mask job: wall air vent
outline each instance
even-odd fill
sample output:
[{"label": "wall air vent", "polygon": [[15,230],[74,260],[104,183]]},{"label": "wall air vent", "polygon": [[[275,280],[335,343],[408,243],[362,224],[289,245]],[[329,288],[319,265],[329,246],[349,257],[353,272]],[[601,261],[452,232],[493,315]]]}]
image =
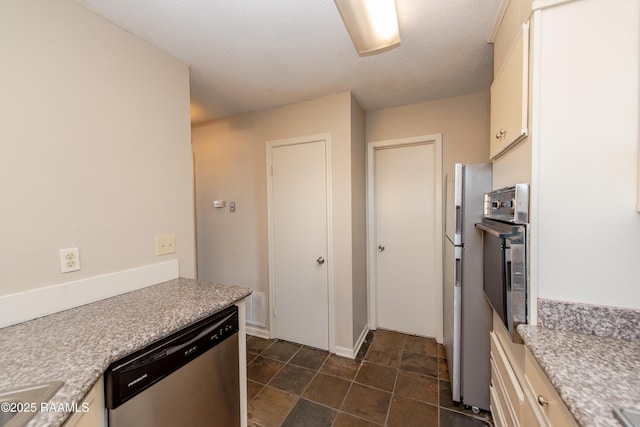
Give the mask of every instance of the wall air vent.
[{"label": "wall air vent", "polygon": [[246,300],[246,324],[264,328],[266,327],[266,316],[267,312],[266,295],[262,292],[254,291]]}]

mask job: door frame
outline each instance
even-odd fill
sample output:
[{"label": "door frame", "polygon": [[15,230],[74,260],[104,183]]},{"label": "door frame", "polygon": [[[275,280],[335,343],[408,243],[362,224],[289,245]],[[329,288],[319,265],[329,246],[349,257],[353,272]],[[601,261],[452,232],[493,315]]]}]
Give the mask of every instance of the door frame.
[{"label": "door frame", "polygon": [[275,296],[275,266],[273,240],[274,233],[273,226],[272,167],[272,149],[279,146],[296,145],[321,141],[325,141],[326,189],[326,215],[327,221],[326,225],[327,241],[327,269],[328,325],[329,351],[335,353],[335,315],[334,292],[333,251],[333,231],[332,200],[331,145],[331,133],[323,133],[305,136],[266,141],[266,170],[267,184],[268,252],[269,286],[269,316],[269,338],[274,339],[276,335],[275,311],[277,303]]},{"label": "door frame", "polygon": [[[378,329],[377,306],[377,282],[376,247],[377,237],[376,232],[375,167],[375,156],[376,150],[386,148],[398,148],[405,146],[431,144],[435,147],[435,213],[434,217],[436,238],[434,242],[435,266],[434,277],[435,283],[442,283],[442,245],[442,239],[438,239],[437,236],[442,236],[443,228],[443,200],[442,177],[442,134],[432,134],[404,138],[369,142],[367,146],[367,247],[368,277],[367,284],[369,299],[368,303],[369,309],[369,321],[370,329]],[[442,342],[442,318],[436,328],[438,342]],[[439,290],[442,296],[442,289],[440,285]]]}]

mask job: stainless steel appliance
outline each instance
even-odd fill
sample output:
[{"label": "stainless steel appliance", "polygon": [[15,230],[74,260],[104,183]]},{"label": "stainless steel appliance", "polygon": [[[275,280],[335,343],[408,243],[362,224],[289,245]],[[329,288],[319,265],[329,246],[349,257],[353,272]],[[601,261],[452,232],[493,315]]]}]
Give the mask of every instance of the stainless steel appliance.
[{"label": "stainless steel appliance", "polygon": [[490,163],[465,165],[456,164],[453,171],[447,174],[445,182],[445,237],[444,241],[443,322],[444,341],[451,384],[453,400],[475,408],[489,409],[490,364],[489,359],[490,346],[489,335],[491,328],[491,309],[483,296],[482,283],[482,234],[473,227],[482,218],[484,193],[491,189],[492,171]]},{"label": "stainless steel appliance", "polygon": [[632,408],[614,408],[613,410],[615,418],[625,427],[640,427],[640,411],[636,410]]},{"label": "stainless steel appliance", "polygon": [[149,346],[110,365],[105,374],[106,400],[110,426],[156,426],[211,426],[225,427],[240,426],[240,405],[238,335],[238,310],[236,306],[232,306]]},{"label": "stainless steel appliance", "polygon": [[527,265],[527,233],[529,194],[527,183],[517,185],[490,192],[485,195],[483,218],[476,226],[483,231],[483,288],[487,299],[502,321],[514,341],[521,342],[520,338],[516,331],[517,325],[528,322],[527,303],[527,284],[528,280]]}]

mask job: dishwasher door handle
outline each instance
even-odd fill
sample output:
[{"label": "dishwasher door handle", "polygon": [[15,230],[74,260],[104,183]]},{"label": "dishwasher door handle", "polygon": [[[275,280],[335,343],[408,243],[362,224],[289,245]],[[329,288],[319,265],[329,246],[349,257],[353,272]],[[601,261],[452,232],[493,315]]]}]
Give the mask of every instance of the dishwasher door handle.
[{"label": "dishwasher door handle", "polygon": [[[215,331],[230,318],[235,314],[230,314],[223,318],[218,320],[217,322],[203,330],[196,336],[188,341],[181,344],[175,345],[167,348],[167,356],[182,350],[193,345],[202,338],[210,334]],[[220,330],[221,334],[225,330]]]},{"label": "dishwasher door handle", "polygon": [[[138,358],[131,361],[124,367],[123,372],[139,368],[156,362],[184,349],[192,346],[201,339],[215,331],[230,318],[235,315],[232,313],[220,319],[213,324],[200,331],[196,331],[197,335],[193,336],[193,331],[188,334],[185,334],[185,337],[190,337],[185,341],[165,348],[159,352],[153,349]],[[181,337],[177,339],[179,341],[185,338]]]}]

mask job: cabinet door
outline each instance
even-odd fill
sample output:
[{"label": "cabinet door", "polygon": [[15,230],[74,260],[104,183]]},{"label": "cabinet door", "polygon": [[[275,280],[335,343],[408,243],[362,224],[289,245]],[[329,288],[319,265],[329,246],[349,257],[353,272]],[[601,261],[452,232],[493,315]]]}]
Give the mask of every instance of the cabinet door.
[{"label": "cabinet door", "polygon": [[496,157],[509,147],[526,137],[528,132],[527,126],[528,120],[528,67],[529,45],[529,25],[527,21],[523,26],[501,70],[497,73],[491,86],[490,155],[492,159]]},{"label": "cabinet door", "polygon": [[542,369],[538,364],[528,348],[525,353],[525,390],[529,408],[527,411],[528,417],[536,419],[538,425],[551,427],[556,426],[570,427],[578,425],[560,397],[553,386],[547,378]]},{"label": "cabinet door", "polygon": [[521,425],[529,427],[546,427],[545,422],[537,411],[533,409],[532,397],[529,396],[527,391],[527,398],[524,404],[521,409],[520,418]]},{"label": "cabinet door", "polygon": [[107,423],[106,422],[104,391],[104,387],[103,376],[98,381],[87,394],[83,400],[79,405],[80,410],[72,414],[65,423],[63,427],[105,427]]},{"label": "cabinet door", "polygon": [[493,420],[496,427],[507,427],[507,425],[504,413],[504,409],[500,406],[500,402],[497,396],[496,390],[494,386],[490,384],[490,409]]},{"label": "cabinet door", "polygon": [[491,382],[495,389],[496,405],[501,407],[504,419],[507,426],[517,426],[520,409],[524,401],[524,394],[511,364],[495,332],[493,330],[490,334],[491,351],[490,349],[491,375]]}]

